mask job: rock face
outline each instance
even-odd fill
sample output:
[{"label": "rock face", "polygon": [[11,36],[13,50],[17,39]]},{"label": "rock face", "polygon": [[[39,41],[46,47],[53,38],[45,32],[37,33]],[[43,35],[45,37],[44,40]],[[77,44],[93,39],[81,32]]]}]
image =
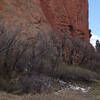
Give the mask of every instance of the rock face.
[{"label": "rock face", "polygon": [[21,29],[21,35],[22,39],[29,38],[36,35],[39,31],[46,32],[48,32],[51,28],[51,27],[48,23],[42,11],[40,6],[39,5],[39,1],[37,0],[0,0],[0,19],[4,21],[6,28],[11,31],[13,30],[14,31],[18,30],[20,31]]},{"label": "rock face", "polygon": [[22,37],[29,37],[34,36],[37,32],[41,31],[46,32],[50,31],[51,28],[53,28],[58,31],[62,32],[66,32],[71,35],[73,36],[77,36],[83,40],[88,41],[89,43],[90,36],[91,36],[89,32],[88,25],[88,0],[0,0],[0,17],[3,21],[4,20],[6,27],[10,30],[14,30],[20,27],[21,27],[22,35]]},{"label": "rock face", "polygon": [[72,35],[73,36],[77,36],[84,40],[89,41],[90,36],[91,36],[89,32],[88,25],[88,0],[40,0],[41,4],[41,6],[45,14],[45,15],[47,18],[52,27],[53,27],[57,30],[66,32]]}]

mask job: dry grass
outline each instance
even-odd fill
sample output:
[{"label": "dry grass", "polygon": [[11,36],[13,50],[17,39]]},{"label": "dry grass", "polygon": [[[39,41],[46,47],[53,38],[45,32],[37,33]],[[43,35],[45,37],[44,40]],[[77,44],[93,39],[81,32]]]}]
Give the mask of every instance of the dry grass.
[{"label": "dry grass", "polygon": [[28,95],[25,94],[20,96],[16,95],[8,94],[4,92],[0,92],[0,100],[100,100],[100,82],[96,82],[98,83],[93,83],[91,87],[92,87],[92,90],[87,93],[82,93],[78,91],[66,90],[67,91],[63,90],[59,92],[55,92],[48,94],[35,94],[37,95],[27,94]]},{"label": "dry grass", "polygon": [[63,91],[59,93],[45,94],[43,94],[39,95],[41,94],[34,95],[34,96],[30,94],[28,95],[18,96],[4,93],[0,93],[0,100],[100,100],[100,99],[95,99],[95,97],[91,96],[86,95],[88,94],[84,94],[74,91]]},{"label": "dry grass", "polygon": [[97,79],[98,79],[98,75],[96,73],[84,68],[85,67],[81,68],[82,67],[75,65],[77,66],[66,66],[65,64],[61,64],[63,65],[57,66],[56,73],[56,75],[59,75],[57,76],[63,79],[61,80],[68,81],[66,80],[70,81],[69,80],[81,81],[85,82],[84,81],[90,82],[91,80],[91,82]]}]

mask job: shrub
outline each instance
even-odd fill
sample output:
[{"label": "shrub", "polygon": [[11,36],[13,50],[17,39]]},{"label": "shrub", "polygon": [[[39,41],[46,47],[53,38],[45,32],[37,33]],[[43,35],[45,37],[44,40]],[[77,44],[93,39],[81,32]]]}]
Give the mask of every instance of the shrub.
[{"label": "shrub", "polygon": [[[90,81],[96,79],[97,79],[97,75],[94,73],[86,69],[77,67],[67,67],[70,65],[74,64],[76,59],[78,62],[78,64],[87,64],[92,59],[92,55],[90,55],[94,52],[88,44],[87,46],[85,42],[84,44],[80,39],[76,38],[73,39],[73,37],[69,36],[65,33],[64,33],[57,35],[57,32],[51,31],[47,34],[43,33],[44,32],[39,32],[36,36],[26,40],[25,41],[21,40],[20,41],[20,36],[16,33],[22,31],[16,30],[15,34],[11,32],[7,32],[9,31],[4,27],[3,27],[1,28],[0,29],[0,76],[4,79],[4,83],[9,83],[9,87],[7,84],[7,87],[1,83],[4,88],[10,87],[9,88],[7,91],[12,91],[17,89],[18,88],[16,82],[16,81],[11,82],[12,79],[16,79],[24,75],[32,75],[33,72],[36,72],[40,74],[40,73],[51,76],[61,78],[64,80],[81,80]],[[28,92],[28,81],[27,83],[28,78],[25,78],[26,82],[25,80],[26,83],[23,83],[23,87],[25,84],[25,91]],[[37,84],[37,88],[38,86],[40,84]],[[77,55],[78,53],[78,57]]]},{"label": "shrub", "polygon": [[99,79],[97,74],[96,73],[86,69],[82,68],[79,66],[71,66],[67,65],[67,67],[65,64],[61,64],[63,65],[59,65],[56,69],[55,74],[56,77],[60,78],[65,81],[74,81],[72,80],[77,81],[90,82],[94,81],[98,79]]},{"label": "shrub", "polygon": [[100,54],[96,52],[94,54],[93,52],[92,58],[86,65],[88,69],[98,73],[99,75],[100,71]]}]

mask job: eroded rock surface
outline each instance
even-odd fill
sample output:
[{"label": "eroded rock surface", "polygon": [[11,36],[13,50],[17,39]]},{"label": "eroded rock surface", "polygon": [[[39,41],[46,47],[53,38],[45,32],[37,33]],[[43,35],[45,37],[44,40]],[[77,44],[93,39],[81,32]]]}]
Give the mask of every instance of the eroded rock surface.
[{"label": "eroded rock surface", "polygon": [[4,19],[5,24],[9,30],[13,30],[18,28],[19,27],[21,28],[22,32],[22,37],[30,37],[35,35],[39,31],[46,32],[50,31],[51,28],[53,28],[58,31],[63,32],[67,32],[67,33],[72,35],[73,36],[77,36],[81,38],[83,40],[89,41],[90,35],[88,27],[88,0],[0,0],[0,16],[3,21]]},{"label": "eroded rock surface", "polygon": [[39,5],[39,4],[38,0],[0,0],[0,19],[4,21],[5,25],[6,26],[8,30],[21,30],[21,34],[23,39],[27,37],[28,38],[29,38],[36,35],[39,31],[46,32],[48,32],[50,28],[51,28],[46,19]]},{"label": "eroded rock surface", "polygon": [[90,36],[91,36],[89,32],[88,25],[88,0],[40,0],[41,2],[41,6],[50,24],[57,30],[66,32],[72,35],[73,36],[79,36],[81,39],[89,41]]}]

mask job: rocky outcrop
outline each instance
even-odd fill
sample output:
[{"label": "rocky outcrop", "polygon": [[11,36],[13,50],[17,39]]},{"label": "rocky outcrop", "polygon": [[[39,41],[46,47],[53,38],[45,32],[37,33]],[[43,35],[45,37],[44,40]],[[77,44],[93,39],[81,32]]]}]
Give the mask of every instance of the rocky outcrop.
[{"label": "rocky outcrop", "polygon": [[70,34],[73,36],[77,36],[81,38],[83,40],[89,41],[90,36],[91,36],[89,32],[88,25],[88,0],[40,0],[41,4],[41,6],[48,20],[51,25],[52,26],[57,30],[69,33]]},{"label": "rocky outcrop", "polygon": [[51,28],[46,19],[42,11],[40,6],[39,5],[39,1],[37,0],[0,0],[0,19],[4,21],[5,25],[6,26],[8,30],[12,31],[13,29],[13,31],[17,30],[21,30],[21,35],[22,39],[29,38],[36,35],[39,31],[46,32],[48,32]]},{"label": "rocky outcrop", "polygon": [[89,42],[90,36],[89,30],[88,27],[88,0],[0,0],[0,17],[3,21],[4,19],[5,24],[9,31],[10,30],[14,30],[18,29],[22,31],[22,38],[30,37],[33,36],[40,31],[45,32],[51,31],[49,30],[52,28],[53,28],[58,31],[62,32],[66,32],[71,35],[74,36],[76,36],[84,40]]}]

